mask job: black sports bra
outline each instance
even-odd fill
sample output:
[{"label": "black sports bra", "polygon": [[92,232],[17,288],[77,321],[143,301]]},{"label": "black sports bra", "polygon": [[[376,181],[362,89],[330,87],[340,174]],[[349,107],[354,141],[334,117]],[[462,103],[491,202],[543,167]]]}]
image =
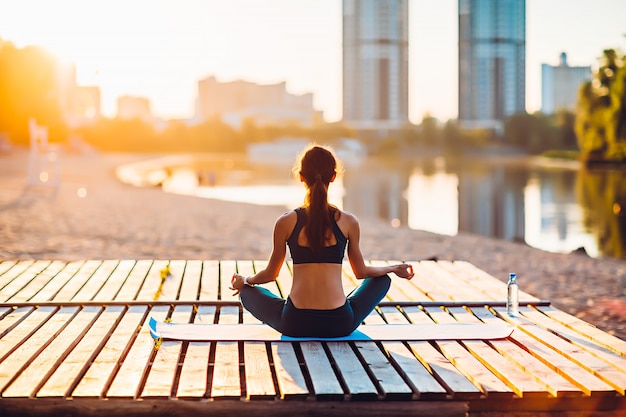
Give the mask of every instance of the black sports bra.
[{"label": "black sports bra", "polygon": [[337,242],[336,244],[329,246],[325,246],[319,254],[314,255],[310,247],[298,245],[298,237],[306,221],[306,215],[303,208],[294,209],[297,214],[297,222],[292,232],[287,241],[291,254],[292,259],[294,264],[317,263],[329,263],[342,264],[347,241],[347,239],[338,226],[334,218],[332,220],[332,230]]}]

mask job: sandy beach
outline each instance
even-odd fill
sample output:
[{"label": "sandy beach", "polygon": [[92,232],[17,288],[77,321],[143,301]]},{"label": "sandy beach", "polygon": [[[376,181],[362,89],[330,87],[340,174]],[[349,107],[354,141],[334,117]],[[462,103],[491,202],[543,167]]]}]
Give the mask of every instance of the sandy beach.
[{"label": "sandy beach", "polygon": [[[157,187],[139,188],[121,183],[114,175],[115,168],[122,164],[149,159],[155,156],[132,154],[63,154],[60,159],[61,181],[59,187],[41,185],[27,186],[28,152],[23,149],[13,149],[0,155],[0,260],[47,259],[73,260],[82,259],[265,259],[270,254],[272,229],[275,218],[285,211],[284,207],[254,205],[168,194]],[[418,260],[431,258],[468,261],[503,281],[510,272],[517,272],[522,289],[621,338],[626,340],[626,260],[606,258],[598,259],[579,254],[559,254],[546,252],[518,243],[465,234],[452,237],[404,228],[394,228],[378,220],[362,218],[362,249],[367,259],[386,260]]]}]

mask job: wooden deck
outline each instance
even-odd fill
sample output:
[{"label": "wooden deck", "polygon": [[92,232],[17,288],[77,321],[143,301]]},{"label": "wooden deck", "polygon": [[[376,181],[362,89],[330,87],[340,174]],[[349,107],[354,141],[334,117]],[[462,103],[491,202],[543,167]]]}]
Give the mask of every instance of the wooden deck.
[{"label": "wooden deck", "polygon": [[[264,266],[262,261],[136,260],[89,260],[77,262],[45,261],[0,261],[0,415],[79,415],[83,416],[186,415],[199,412],[216,417],[237,414],[374,416],[379,415],[427,416],[534,415],[559,412],[563,415],[626,416],[626,342],[551,306],[549,302],[522,292],[521,316],[510,318],[504,313],[505,284],[467,262],[413,261],[416,275],[412,282],[395,278],[387,297],[364,323],[475,322],[506,321],[517,328],[506,340],[479,341],[391,342],[163,342],[156,350],[145,320],[150,316],[179,322],[248,323],[256,320],[240,306],[228,287],[233,272],[249,274]],[[268,287],[286,296],[291,286],[290,264],[285,265],[277,282]],[[358,284],[345,264],[344,283],[347,292]],[[169,265],[171,274],[162,284],[160,271]]]}]

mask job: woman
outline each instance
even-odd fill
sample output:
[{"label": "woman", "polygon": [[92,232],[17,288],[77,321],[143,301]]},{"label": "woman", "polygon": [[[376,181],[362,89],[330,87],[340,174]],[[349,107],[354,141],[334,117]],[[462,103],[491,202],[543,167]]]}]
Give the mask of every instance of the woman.
[{"label": "woman", "polygon": [[[257,318],[285,335],[293,337],[339,337],[348,335],[355,330],[386,294],[390,285],[389,273],[393,273],[402,278],[411,279],[413,275],[412,266],[407,264],[374,267],[366,265],[359,246],[360,234],[359,222],[355,216],[328,203],[327,193],[329,184],[334,181],[337,173],[337,161],[331,149],[320,146],[311,146],[303,153],[294,169],[307,189],[304,205],[279,217],[274,225],[273,248],[267,268],[248,278],[235,273],[231,279],[232,289],[238,294],[244,307]],[[293,261],[293,281],[291,291],[286,300],[273,294],[268,289],[255,286],[276,280],[285,259],[288,245]],[[346,298],[342,285],[342,264],[346,247],[348,258],[355,276],[364,282]]]}]

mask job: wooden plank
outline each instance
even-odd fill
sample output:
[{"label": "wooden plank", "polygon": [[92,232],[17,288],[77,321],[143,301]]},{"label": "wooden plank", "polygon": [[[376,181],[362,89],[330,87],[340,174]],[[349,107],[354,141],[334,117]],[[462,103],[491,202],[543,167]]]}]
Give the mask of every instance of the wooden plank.
[{"label": "wooden plank", "polygon": [[411,398],[413,394],[412,389],[404,381],[375,342],[354,342],[359,354],[368,366],[370,372],[377,381],[382,391],[383,397],[390,400],[407,399]]},{"label": "wooden plank", "polygon": [[626,384],[626,358],[612,351],[594,343],[580,334],[546,316],[542,313],[532,308],[525,308],[524,316],[551,332],[559,336],[576,347],[588,352],[613,368],[613,372],[616,370],[624,375],[618,374],[618,380],[622,380],[622,384]]},{"label": "wooden plank", "polygon": [[[500,379],[501,373],[495,374],[481,359],[480,355],[476,356],[474,352],[466,349],[466,343],[448,342],[441,341],[436,343],[441,349],[443,354],[458,368],[464,370],[466,376],[476,384],[481,387],[488,396],[495,397],[510,397],[513,391],[520,397],[521,390],[516,390],[516,385],[510,386]],[[454,322],[454,319],[440,308],[434,307],[426,307],[426,311],[432,319],[439,323],[447,323]],[[474,351],[480,349],[479,345],[484,343],[482,342],[473,343]],[[493,357],[492,359],[498,361],[498,364],[505,369],[505,364]],[[512,369],[506,368],[509,373],[514,373]],[[483,355],[488,352],[482,351]]]},{"label": "wooden plank", "polygon": [[[283,298],[287,298],[288,294],[285,295],[281,287],[277,278],[276,282],[265,284],[269,290]],[[252,263],[253,270],[250,270],[250,275],[257,273],[262,270],[266,268],[268,264],[268,260],[254,260]],[[284,263],[279,273],[279,278],[283,274],[291,274]],[[239,260],[238,263],[239,266]]]},{"label": "wooden plank", "polygon": [[[444,399],[447,395],[447,391],[428,370],[412,353],[408,346],[400,342],[383,342],[382,345],[391,359],[397,364],[397,368],[402,372],[411,385],[415,393],[415,398],[432,399]],[[380,309],[386,322],[392,324],[405,324],[409,322],[399,309],[392,307],[381,307]]]},{"label": "wooden plank", "polygon": [[[7,324],[0,340],[0,362],[3,362],[10,353],[15,349],[19,348],[24,340],[28,338],[30,334],[34,333],[37,328],[45,323],[56,311],[57,307],[45,307],[34,309],[25,307],[16,310],[2,321],[7,320]],[[9,330],[7,334],[4,333]]]},{"label": "wooden plank", "polygon": [[120,306],[111,306],[103,308],[104,310],[97,320],[89,330],[80,340],[78,344],[69,354],[57,367],[42,387],[36,394],[38,398],[47,397],[61,397],[68,396],[74,384],[84,371],[86,367],[90,365],[94,358],[99,352],[102,346],[111,333],[113,328],[121,317],[124,307]]},{"label": "wooden plank", "polygon": [[[558,369],[563,372],[563,376],[572,375],[571,383],[580,384],[581,388],[589,391],[589,395],[594,395],[598,396],[603,394],[614,395],[614,391],[619,391],[620,384],[610,379],[607,374],[601,371],[608,366],[587,352],[577,348],[559,337],[541,328],[531,321],[522,316],[510,317],[506,312],[506,308],[497,307],[493,309],[499,317],[518,327],[510,337],[521,342],[531,353],[537,352],[534,357],[547,356],[550,349],[563,357],[551,355],[550,363],[558,363]],[[529,307],[520,307],[520,312],[524,312]],[[598,383],[597,379],[603,380],[606,384]],[[527,337],[523,337],[518,331],[522,331]],[[617,376],[623,377],[618,371]]]},{"label": "wooden plank", "polygon": [[66,351],[74,347],[91,326],[102,310],[100,307],[86,307],[73,316],[71,309],[64,313],[62,308],[51,320],[55,320],[57,315],[66,315],[60,319],[68,323],[58,335],[52,338],[49,344],[34,357],[12,382],[2,393],[3,398],[18,397],[28,397],[35,394],[38,389],[45,382],[47,375],[51,374],[55,369],[57,362],[63,359],[66,355]]},{"label": "wooden plank", "polygon": [[121,260],[106,280],[98,292],[93,298],[94,301],[108,301],[113,300],[120,291],[127,279],[136,262],[133,260]]},{"label": "wooden plank", "polygon": [[[8,308],[2,309],[2,318],[0,321],[0,339],[22,320],[30,313],[34,310],[34,307],[21,307],[14,309]],[[0,358],[2,358],[2,355],[0,351]]]},{"label": "wooden plank", "polygon": [[436,280],[434,280],[428,270],[423,267],[420,262],[414,262],[413,265],[414,276],[411,282],[418,290],[426,295],[430,300],[445,301],[449,301],[453,300],[447,290],[440,288],[437,284]]},{"label": "wooden plank", "polygon": [[200,287],[200,282],[202,271],[202,261],[198,260],[188,260],[186,266],[178,300],[187,301],[194,301],[198,299]]},{"label": "wooden plank", "polygon": [[165,260],[155,260],[152,264],[137,295],[136,299],[139,301],[151,301],[159,299],[160,293],[158,293],[161,282],[161,271],[169,265],[169,261]]},{"label": "wooden plank", "polygon": [[81,260],[81,261],[68,262],[63,269],[41,288],[34,295],[27,300],[32,303],[47,301],[51,300],[74,276],[83,266],[86,262]]},{"label": "wooden plank", "polygon": [[111,274],[115,269],[119,263],[119,260],[104,260],[98,268],[89,278],[89,279],[81,289],[72,297],[72,301],[87,301],[93,299],[99,291],[102,286],[104,285]]},{"label": "wooden plank", "polygon": [[220,263],[220,290],[219,299],[226,301],[238,301],[238,295],[233,295],[233,291],[229,289],[231,283],[231,279],[233,275],[236,271],[236,261],[232,260],[221,260]]},{"label": "wooden plank", "polygon": [[272,342],[271,346],[273,363],[281,399],[287,400],[294,399],[301,399],[308,396],[309,392],[296,354],[292,343],[288,342]]},{"label": "wooden plank", "polygon": [[132,301],[136,299],[139,293],[140,289],[144,282],[153,264],[153,260],[138,260],[129,274],[127,279],[122,286],[120,290],[116,295],[114,299],[117,301]]},{"label": "wooden plank", "polygon": [[[432,301],[426,294],[421,291],[413,284],[412,280],[403,279],[392,275],[392,288],[397,288],[400,292],[397,301]],[[390,261],[386,262],[378,261],[371,261],[370,263],[375,266],[381,265],[397,264],[402,262],[400,261]]]},{"label": "wooden plank", "polygon": [[[163,300],[167,301],[172,300],[177,300],[185,271],[186,265],[186,261],[182,260],[171,260],[169,263],[170,274],[164,282],[161,288],[161,293],[157,300]],[[160,271],[159,276],[160,278]]]},{"label": "wooden plank", "polygon": [[147,306],[131,306],[124,314],[120,322],[115,328],[106,342],[103,348],[99,350],[97,355],[86,372],[72,392],[67,394],[75,398],[97,398],[102,396],[108,386],[110,380],[115,374],[118,368],[122,362],[127,349],[132,346],[133,338],[140,327],[147,310]]},{"label": "wooden plank", "polygon": [[[18,261],[10,260],[0,260],[0,289],[2,286],[2,275],[7,271],[13,267],[18,263]],[[28,261],[20,261],[23,262],[30,262]]]},{"label": "wooden plank", "polygon": [[89,279],[102,264],[104,262],[100,260],[87,260],[81,267],[66,283],[59,291],[54,294],[52,299],[50,300],[62,302],[72,300]]},{"label": "wooden plank", "polygon": [[21,372],[25,368],[37,358],[46,348],[56,333],[62,329],[78,310],[78,307],[65,307],[57,311],[39,328],[14,350],[9,355],[5,357],[0,365],[0,390],[4,395],[4,391]]},{"label": "wooden plank", "polygon": [[[555,397],[580,397],[584,394],[581,390],[516,344],[509,340],[492,340],[487,342],[502,355],[522,369],[547,389],[550,394]],[[449,310],[452,315],[460,321],[465,322],[472,323],[481,321],[477,317],[465,309],[461,308],[450,308]],[[496,323],[496,320],[491,321]]]},{"label": "wooden plank", "polygon": [[65,267],[66,263],[62,261],[52,261],[47,268],[42,271],[38,274],[27,284],[15,294],[7,299],[6,303],[15,303],[26,302],[32,297],[54,278]]},{"label": "wooden plank", "polygon": [[[3,264],[10,265],[12,266],[8,268],[0,275],[0,292],[8,285],[17,277],[33,265],[34,261],[30,260],[28,261],[10,262],[4,261]],[[13,294],[15,291],[9,291],[7,292]]]},{"label": "wooden plank", "polygon": [[198,299],[204,301],[209,301],[218,300],[219,286],[219,261],[211,260],[205,260],[203,263],[199,297]]},{"label": "wooden plank", "polygon": [[[119,369],[105,395],[110,398],[135,398],[137,394],[141,389],[141,384],[144,373],[153,357],[155,343],[150,335],[147,323],[143,324],[126,357],[120,365]],[[160,320],[165,320],[169,311],[169,307],[165,306],[155,306],[149,313],[150,316]]]},{"label": "wooden plank", "polygon": [[[168,398],[173,395],[174,383],[177,371],[183,343],[179,341],[163,341],[156,352],[140,396],[145,399],[154,398]],[[171,321],[185,322],[189,322],[193,311],[192,306],[187,305],[176,306],[171,316]]]},{"label": "wooden plank", "polygon": [[470,285],[459,275],[453,274],[444,267],[445,261],[423,261],[419,264],[424,270],[430,273],[433,279],[437,280],[438,284],[440,288],[445,288],[453,299],[459,301],[484,301],[484,294],[481,290]]},{"label": "wooden plank", "polygon": [[[239,346],[238,342],[217,342],[215,345],[215,356],[213,364],[213,370],[210,397],[213,399],[237,399],[242,396],[240,375]],[[234,324],[239,322],[239,307],[223,307],[220,309],[218,322],[221,324]]]},{"label": "wooden plank", "polygon": [[273,399],[276,395],[276,390],[274,386],[274,382],[267,351],[266,343],[262,342],[244,342],[244,353],[245,381],[246,391],[246,395],[249,400],[262,399]]},{"label": "wooden plank", "polygon": [[325,352],[321,342],[301,342],[300,346],[306,367],[311,380],[315,396],[319,399],[339,399],[343,398],[344,394],[343,390],[333,370],[329,359]]},{"label": "wooden plank", "polygon": [[[189,342],[182,364],[176,396],[179,398],[201,398],[206,395],[208,386],[209,368],[209,360],[211,347],[211,343],[207,342]],[[216,310],[215,306],[200,306],[194,319],[194,323],[209,322],[213,324]]]},{"label": "wooden plank", "polygon": [[21,290],[38,275],[42,273],[51,263],[51,261],[38,260],[31,264],[27,264],[27,267],[21,268],[13,268],[7,272],[6,277],[2,277],[8,280],[7,284],[2,288],[0,290],[0,302],[5,302],[8,300]]},{"label": "wooden plank", "polygon": [[359,358],[355,353],[348,342],[328,342],[327,346],[334,360],[335,365],[339,370],[344,383],[347,388],[348,394],[351,399],[374,399],[378,398],[378,391],[364,367]]},{"label": "wooden plank", "polygon": [[[513,392],[502,383],[468,353],[455,342],[441,342],[449,348],[447,354],[441,349],[441,345],[437,343],[440,349],[433,352],[432,347],[424,342],[408,342],[409,345],[420,362],[439,377],[441,382],[451,390],[454,398],[461,399],[470,399],[479,398],[482,392],[490,392],[496,396],[503,394],[496,394],[502,388],[505,397],[511,398]],[[422,310],[416,307],[407,307],[403,310],[412,323],[432,323],[431,318]],[[443,353],[441,357],[439,351]]]},{"label": "wooden plank", "polygon": [[582,320],[563,311],[550,306],[543,306],[536,308],[544,314],[545,314],[553,320],[572,330],[590,340],[594,343],[604,347],[618,355],[626,357],[626,341],[621,339],[601,330],[594,326]]}]

